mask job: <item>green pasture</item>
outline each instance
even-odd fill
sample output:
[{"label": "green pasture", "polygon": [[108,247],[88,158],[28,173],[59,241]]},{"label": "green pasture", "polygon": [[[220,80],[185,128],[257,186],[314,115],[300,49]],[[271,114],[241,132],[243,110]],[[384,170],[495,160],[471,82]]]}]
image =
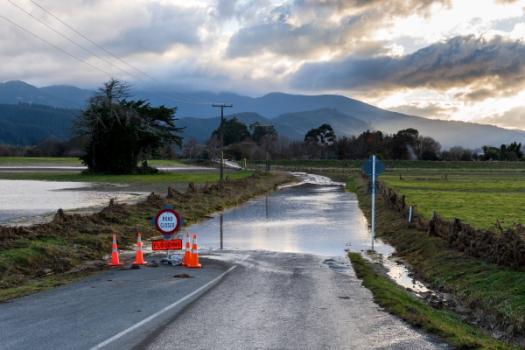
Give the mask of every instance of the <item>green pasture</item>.
[{"label": "green pasture", "polygon": [[416,206],[418,213],[429,219],[434,211],[443,218],[448,219],[458,218],[467,223],[482,229],[493,228],[498,221],[505,227],[518,223],[525,223],[525,174],[516,173],[507,168],[503,168],[498,171],[489,168],[485,171],[462,169],[455,171],[433,171],[417,169],[411,169],[407,171],[388,172],[381,176],[380,180],[388,186],[405,195],[407,204]]},{"label": "green pasture", "polygon": [[[110,175],[86,174],[66,172],[12,172],[6,173],[0,172],[0,179],[23,180],[62,181],[73,182],[117,183],[185,183],[189,182],[200,183],[211,183],[219,181],[219,176],[218,172],[200,172],[163,172],[156,174],[116,175]],[[252,173],[248,171],[238,171],[229,173],[224,174],[227,179],[234,180],[242,179],[250,176]]]},{"label": "green pasture", "polygon": [[[74,157],[0,157],[0,166],[82,166],[81,162],[78,158]],[[148,165],[155,167],[168,167],[185,166],[186,164],[176,160],[148,160]]]}]

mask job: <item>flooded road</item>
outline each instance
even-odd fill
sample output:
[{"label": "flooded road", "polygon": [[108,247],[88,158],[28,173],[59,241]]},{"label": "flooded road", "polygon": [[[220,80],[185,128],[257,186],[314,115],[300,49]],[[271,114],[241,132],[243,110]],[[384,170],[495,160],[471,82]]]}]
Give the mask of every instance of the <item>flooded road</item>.
[{"label": "flooded road", "polygon": [[[265,196],[258,197],[239,207],[217,214],[212,218],[189,227],[189,232],[198,234],[200,250],[261,250],[279,252],[312,254],[328,257],[343,257],[347,251],[365,252],[371,249],[371,236],[367,220],[360,208],[355,194],[346,191],[343,183],[334,182],[325,176],[297,173],[301,183],[291,186],[286,186]],[[414,279],[405,265],[398,263],[392,256],[395,251],[393,247],[376,238],[374,242],[375,254],[364,256],[370,259],[381,263],[387,270],[388,275],[400,285],[419,293],[429,291],[422,283]]]},{"label": "flooded road", "polygon": [[88,191],[83,191],[78,189],[91,187],[91,183],[73,182],[35,181],[25,180],[0,180],[0,224],[12,223],[19,224],[25,224],[45,221],[42,216],[54,212],[60,208],[67,210],[101,206],[106,205],[111,198],[116,198],[117,200],[126,201],[137,199],[147,194],[120,191],[110,192]]},{"label": "flooded road", "polygon": [[[343,256],[346,248],[356,251],[369,249],[371,244],[367,221],[360,209],[355,195],[345,191],[343,184],[336,183],[323,176],[301,174],[300,178],[303,182],[299,185],[286,187],[265,196],[258,197],[239,207],[227,211],[201,223],[191,226],[189,230],[198,234],[200,247],[205,249],[248,250],[263,250],[283,252],[304,253],[327,256]],[[380,250],[382,245],[379,241],[376,249]]]}]

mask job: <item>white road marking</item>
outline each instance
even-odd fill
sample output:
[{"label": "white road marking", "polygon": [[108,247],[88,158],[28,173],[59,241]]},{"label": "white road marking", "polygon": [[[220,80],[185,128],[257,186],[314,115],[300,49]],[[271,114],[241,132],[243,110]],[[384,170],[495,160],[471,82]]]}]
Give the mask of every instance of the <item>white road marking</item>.
[{"label": "white road marking", "polygon": [[164,313],[170,310],[184,302],[207,288],[212,285],[218,282],[225,276],[232,271],[238,266],[234,265],[226,271],[211,281],[200,287],[194,291],[180,299],[174,303],[169,305],[155,313],[132,326],[126,329],[104,341],[91,348],[90,350],[100,349],[119,339],[154,319]]}]

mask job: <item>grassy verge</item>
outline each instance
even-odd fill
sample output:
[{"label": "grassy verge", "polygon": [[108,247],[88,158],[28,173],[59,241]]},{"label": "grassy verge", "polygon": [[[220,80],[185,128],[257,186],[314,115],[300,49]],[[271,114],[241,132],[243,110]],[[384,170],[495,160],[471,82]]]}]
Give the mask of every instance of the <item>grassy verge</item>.
[{"label": "grassy verge", "polygon": [[458,349],[516,349],[518,348],[493,339],[477,329],[465,323],[456,315],[450,311],[434,309],[423,301],[410,294],[375,269],[373,263],[367,261],[358,253],[350,253],[349,256],[358,277],[363,281],[363,285],[373,293],[376,302],[390,312],[398,316],[410,324],[440,337]]},{"label": "grassy verge", "polygon": [[230,207],[238,205],[255,196],[273,190],[277,185],[294,180],[292,176],[282,173],[265,174],[256,173],[250,176],[226,181],[222,191],[215,185],[198,188],[189,188],[185,193],[173,192],[171,198],[164,198],[157,195],[151,195],[143,202],[134,205],[122,204],[112,204],[96,214],[85,216],[75,214],[57,215],[51,223],[18,228],[8,227],[0,227],[0,301],[27,294],[63,283],[82,275],[87,271],[99,270],[106,264],[100,259],[111,251],[111,234],[116,231],[119,236],[119,247],[125,247],[134,243],[137,225],[145,238],[158,235],[149,221],[161,207],[169,203],[179,211],[187,225],[201,220],[211,213]]},{"label": "grassy verge", "polygon": [[[376,205],[377,209],[376,220],[377,235],[391,244],[396,248],[397,254],[411,265],[419,277],[427,281],[435,288],[449,292],[464,305],[482,315],[478,320],[487,327],[493,327],[504,330],[508,336],[517,339],[525,334],[525,273],[485,262],[468,256],[448,247],[445,241],[437,237],[429,236],[423,232],[408,227],[404,218],[400,218],[398,213],[390,209],[379,195]],[[370,201],[365,180],[361,179],[359,175],[355,174],[354,178],[360,205],[368,217],[370,213]]]},{"label": "grassy verge", "polygon": [[[219,181],[219,175],[215,172],[184,172],[174,173],[162,172],[157,174],[145,175],[95,175],[65,172],[13,172],[7,173],[0,172],[0,179],[27,180],[62,181],[75,182],[89,182],[112,183],[185,183],[191,182],[198,183],[210,183]],[[251,172],[242,170],[230,173],[226,173],[225,177],[231,180],[238,180],[251,176]]]}]

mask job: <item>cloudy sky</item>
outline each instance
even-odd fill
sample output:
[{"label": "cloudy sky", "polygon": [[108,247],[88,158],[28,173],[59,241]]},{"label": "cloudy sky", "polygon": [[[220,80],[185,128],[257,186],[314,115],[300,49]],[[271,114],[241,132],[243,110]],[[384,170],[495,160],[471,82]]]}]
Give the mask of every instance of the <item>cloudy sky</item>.
[{"label": "cloudy sky", "polygon": [[[253,96],[275,91],[312,94],[338,93],[389,109],[432,118],[475,121],[525,129],[525,0],[204,0],[2,0],[0,20],[0,80],[23,80],[39,86],[54,84],[69,84],[93,88],[111,76],[127,80],[138,86],[175,86],[183,90],[232,91]],[[68,24],[109,51],[97,48],[63,24]]]}]

